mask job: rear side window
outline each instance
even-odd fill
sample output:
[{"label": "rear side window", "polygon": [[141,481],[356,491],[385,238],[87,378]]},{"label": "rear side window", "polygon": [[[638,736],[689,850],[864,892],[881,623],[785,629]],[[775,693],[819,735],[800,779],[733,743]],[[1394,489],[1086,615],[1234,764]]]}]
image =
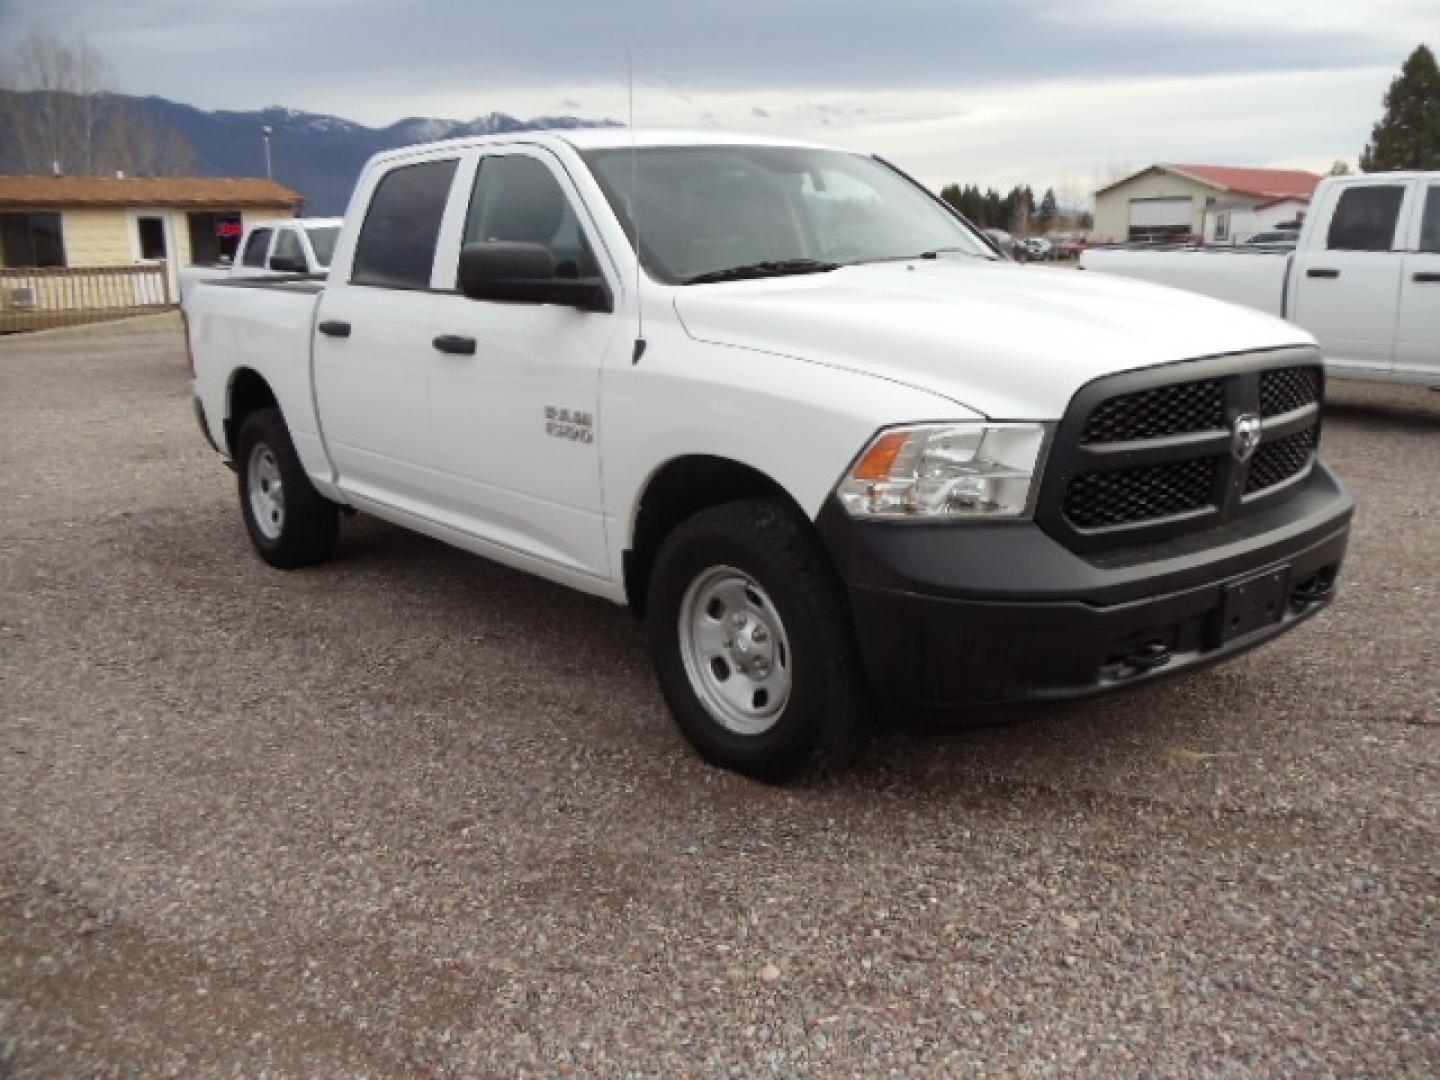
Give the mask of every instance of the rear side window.
[{"label": "rear side window", "polygon": [[250,267],[263,268],[265,264],[265,257],[272,233],[271,229],[266,228],[254,231],[246,243],[242,258],[243,265]]},{"label": "rear side window", "polygon": [[429,287],[438,234],[457,163],[452,159],[398,167],[382,178],[373,196],[358,240],[351,279],[354,284],[406,289]]},{"label": "rear side window", "polygon": [[1403,186],[1393,185],[1354,186],[1342,192],[1328,230],[1327,247],[1332,250],[1385,251],[1391,250],[1404,191]]},{"label": "rear side window", "polygon": [[1423,252],[1440,253],[1440,186],[1428,186],[1422,219],[1419,250]]}]

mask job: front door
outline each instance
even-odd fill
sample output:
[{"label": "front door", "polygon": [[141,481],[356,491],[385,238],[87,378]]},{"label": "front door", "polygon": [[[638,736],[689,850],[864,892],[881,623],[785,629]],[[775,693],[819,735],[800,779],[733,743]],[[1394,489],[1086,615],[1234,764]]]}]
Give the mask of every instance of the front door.
[{"label": "front door", "polygon": [[1396,338],[1395,367],[1396,373],[1433,375],[1440,386],[1440,182],[1430,182],[1422,186],[1423,200],[1417,222],[1415,242],[1409,245],[1402,270],[1399,319]]},{"label": "front door", "polygon": [[1317,226],[1325,229],[1325,236],[1311,239],[1294,253],[1290,318],[1317,338],[1327,364],[1342,368],[1389,371],[1392,366],[1402,260],[1397,244],[1407,186],[1404,182],[1374,182],[1333,189],[1334,206],[1318,208]]},{"label": "front door", "polygon": [[[488,541],[566,569],[600,577],[609,577],[601,495],[599,387],[605,350],[619,346],[621,320],[613,314],[586,312],[560,305],[471,300],[453,291],[437,297],[431,336],[463,343],[461,351],[435,351],[431,358],[431,428],[435,467],[443,476],[442,496],[447,510]],[[541,148],[497,148],[481,158],[459,239],[436,281],[454,286],[460,245],[484,240],[541,243],[552,249],[560,275],[582,276],[615,275],[596,261],[593,229],[576,209],[582,205],[558,161]]]}]

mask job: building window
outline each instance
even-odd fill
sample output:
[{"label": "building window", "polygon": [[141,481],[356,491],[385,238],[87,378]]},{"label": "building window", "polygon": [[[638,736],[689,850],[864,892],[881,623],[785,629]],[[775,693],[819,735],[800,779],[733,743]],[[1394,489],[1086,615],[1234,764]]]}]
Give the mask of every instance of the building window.
[{"label": "building window", "polygon": [[163,219],[155,217],[143,217],[137,219],[137,225],[140,255],[141,260],[163,260],[168,257],[165,233],[165,224]]},{"label": "building window", "polygon": [[60,213],[8,213],[0,215],[0,253],[3,257],[3,265],[14,268],[61,267],[66,265]]},{"label": "building window", "polygon": [[235,211],[222,213],[210,212],[192,212],[187,215],[192,263],[196,265],[211,265],[233,260],[236,254],[243,231],[240,212]]}]

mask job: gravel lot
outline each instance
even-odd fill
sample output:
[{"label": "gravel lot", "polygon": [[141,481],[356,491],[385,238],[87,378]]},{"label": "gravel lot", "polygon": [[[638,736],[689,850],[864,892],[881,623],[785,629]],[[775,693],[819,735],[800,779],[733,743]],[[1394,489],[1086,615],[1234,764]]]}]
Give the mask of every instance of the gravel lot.
[{"label": "gravel lot", "polygon": [[1340,598],[1327,615],[1231,665],[1121,698],[1035,712],[981,730],[887,732],[850,774],[796,789],[773,790],[707,768],[687,750],[662,709],[639,629],[626,612],[366,519],[344,522],[339,559],[321,570],[281,575],[252,557],[237,512],[232,480],[196,432],[177,324],[169,318],[0,340],[0,1074],[32,1076],[759,1075],[1436,1075],[1440,1044],[1440,393],[1336,384],[1325,450],[1362,502]]}]

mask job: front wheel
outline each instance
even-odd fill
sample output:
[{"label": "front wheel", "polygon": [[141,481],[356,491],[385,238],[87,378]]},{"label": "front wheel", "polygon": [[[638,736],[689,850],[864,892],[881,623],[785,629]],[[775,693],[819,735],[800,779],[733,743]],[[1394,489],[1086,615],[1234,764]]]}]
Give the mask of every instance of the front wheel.
[{"label": "front wheel", "polygon": [[321,496],[311,483],[297,455],[280,411],[274,407],[251,412],[244,420],[239,431],[236,462],[242,514],[253,545],[264,561],[277,568],[292,569],[324,562],[332,555],[338,528],[338,506]]},{"label": "front wheel", "polygon": [[662,690],[682,732],[708,762],[768,781],[784,781],[807,769],[842,765],[857,752],[870,710],[868,694],[860,676],[843,594],[808,523],[779,500],[747,500],[707,509],[680,525],[662,547],[652,576],[648,612],[652,645]]}]

